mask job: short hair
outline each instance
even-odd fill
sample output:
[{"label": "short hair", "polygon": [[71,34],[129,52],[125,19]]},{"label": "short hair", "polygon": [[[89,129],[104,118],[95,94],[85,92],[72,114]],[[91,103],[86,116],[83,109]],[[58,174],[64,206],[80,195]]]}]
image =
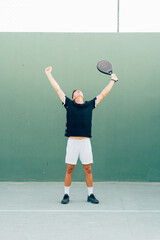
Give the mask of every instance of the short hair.
[{"label": "short hair", "polygon": [[79,89],[75,89],[74,91],[73,89],[72,96],[72,100],[73,98],[74,92]]}]

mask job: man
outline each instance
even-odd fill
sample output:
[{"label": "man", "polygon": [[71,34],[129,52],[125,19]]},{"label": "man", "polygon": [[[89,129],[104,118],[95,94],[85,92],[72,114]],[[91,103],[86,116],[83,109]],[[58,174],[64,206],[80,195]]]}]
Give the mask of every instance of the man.
[{"label": "man", "polygon": [[52,67],[47,67],[45,71],[50,82],[53,87],[57,93],[63,104],[66,109],[67,114],[66,115],[66,123],[65,136],[68,137],[67,145],[66,150],[65,162],[67,166],[64,185],[64,196],[61,202],[63,204],[67,204],[69,201],[69,191],[71,186],[72,176],[73,171],[79,156],[83,166],[85,173],[86,183],[88,190],[88,196],[87,201],[96,204],[100,203],[95,197],[93,193],[93,179],[91,165],[93,162],[93,157],[91,144],[90,140],[91,136],[92,116],[92,111],[108,93],[111,89],[113,85],[117,80],[117,76],[114,74],[111,75],[111,80],[108,84],[98,96],[93,98],[92,100],[83,102],[84,97],[82,91],[78,89],[75,89],[72,94],[72,100],[65,95],[58,84],[55,80],[51,75]]}]

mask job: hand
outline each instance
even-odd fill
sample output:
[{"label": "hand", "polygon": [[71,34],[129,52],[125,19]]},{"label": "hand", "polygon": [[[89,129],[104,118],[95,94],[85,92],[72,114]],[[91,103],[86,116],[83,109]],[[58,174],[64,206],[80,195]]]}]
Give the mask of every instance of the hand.
[{"label": "hand", "polygon": [[111,80],[114,80],[115,82],[119,80],[118,79],[116,75],[117,74],[111,74]]},{"label": "hand", "polygon": [[52,67],[51,66],[45,69],[46,74],[50,73],[52,71]]}]

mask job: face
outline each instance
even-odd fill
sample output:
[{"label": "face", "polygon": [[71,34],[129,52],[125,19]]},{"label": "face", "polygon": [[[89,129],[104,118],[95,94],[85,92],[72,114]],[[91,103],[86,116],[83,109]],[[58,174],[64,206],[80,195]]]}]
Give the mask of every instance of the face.
[{"label": "face", "polygon": [[81,97],[80,96],[84,99],[82,91],[78,90],[77,89],[74,93],[73,98],[74,101],[77,97]]}]

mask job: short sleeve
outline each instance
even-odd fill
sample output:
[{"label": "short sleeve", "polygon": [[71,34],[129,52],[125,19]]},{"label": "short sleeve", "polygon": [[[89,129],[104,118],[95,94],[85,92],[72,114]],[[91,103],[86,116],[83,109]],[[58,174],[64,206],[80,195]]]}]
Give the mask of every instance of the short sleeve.
[{"label": "short sleeve", "polygon": [[93,110],[96,106],[96,103],[97,97],[95,97],[91,100],[90,100],[92,107]]},{"label": "short sleeve", "polygon": [[66,96],[65,97],[65,103],[62,102],[62,105],[67,109],[70,104],[71,104],[72,100]]}]

